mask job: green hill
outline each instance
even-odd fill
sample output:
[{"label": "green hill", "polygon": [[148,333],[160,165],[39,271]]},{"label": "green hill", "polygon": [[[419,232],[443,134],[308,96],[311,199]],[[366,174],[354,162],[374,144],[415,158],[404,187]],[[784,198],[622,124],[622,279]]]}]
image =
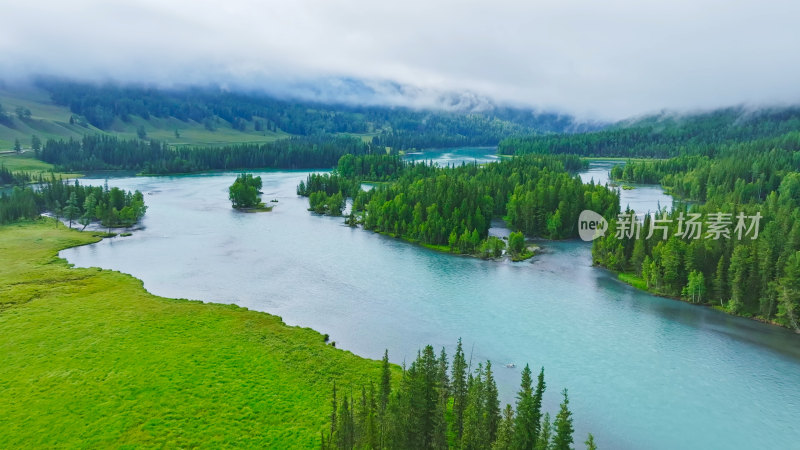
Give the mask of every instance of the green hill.
[{"label": "green hill", "polygon": [[530,153],[557,154],[561,153],[600,157],[645,157],[666,158],[685,153],[710,155],[726,146],[780,137],[800,130],[800,106],[767,108],[753,110],[742,107],[723,108],[703,113],[682,115],[672,114],[663,114],[624,121],[603,130],[580,134],[536,135],[525,137],[513,137],[503,140],[498,147],[499,153],[508,155]]},{"label": "green hill", "polygon": [[528,109],[494,106],[480,110],[430,110],[388,106],[357,106],[275,98],[262,93],[234,92],[213,87],[166,89],[135,85],[95,84],[41,78],[22,87],[0,83],[0,103],[5,111],[0,118],[0,151],[11,149],[16,138],[27,148],[34,134],[44,141],[48,139],[81,137],[86,134],[108,134],[123,138],[150,138],[172,145],[215,145],[245,143],[263,143],[290,136],[345,135],[358,136],[377,145],[401,150],[422,148],[495,145],[508,136],[586,131],[596,129],[599,125],[576,122],[571,116]]},{"label": "green hill", "polygon": [[[255,131],[252,127],[243,131],[235,129],[228,122],[221,120],[215,122],[213,131],[207,129],[205,125],[191,120],[183,121],[172,117],[162,118],[151,116],[147,121],[139,116],[131,116],[127,122],[116,118],[109,128],[101,129],[88,122],[81,115],[73,113],[68,106],[59,105],[52,101],[50,94],[42,88],[30,86],[13,88],[0,86],[0,104],[5,112],[7,119],[0,121],[0,152],[11,151],[17,138],[25,149],[30,149],[32,136],[36,135],[43,141],[54,139],[80,138],[87,134],[107,134],[127,138],[137,138],[138,127],[144,127],[148,137],[174,145],[217,145],[235,143],[263,143],[290,136],[282,131]],[[19,117],[16,113],[17,107],[30,111],[30,117]]]}]

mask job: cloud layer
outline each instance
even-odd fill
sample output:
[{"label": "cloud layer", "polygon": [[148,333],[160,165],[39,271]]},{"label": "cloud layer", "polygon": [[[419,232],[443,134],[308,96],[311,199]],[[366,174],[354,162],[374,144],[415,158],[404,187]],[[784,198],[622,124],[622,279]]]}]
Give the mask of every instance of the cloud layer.
[{"label": "cloud layer", "polygon": [[[405,0],[401,2],[308,0],[274,1],[228,0],[50,1],[30,0],[23,2],[4,2],[0,34],[0,75],[7,80],[42,73],[97,80],[131,81],[173,85],[212,83],[273,91],[298,90],[311,95],[320,79],[330,98],[339,80],[358,79],[386,94],[387,103],[433,104],[442,92],[467,92],[501,102],[569,112],[584,117],[616,119],[666,108],[684,110],[740,104],[800,103],[800,2],[740,0],[598,1],[594,0],[498,1]],[[358,101],[357,92],[349,91],[349,100]]]}]

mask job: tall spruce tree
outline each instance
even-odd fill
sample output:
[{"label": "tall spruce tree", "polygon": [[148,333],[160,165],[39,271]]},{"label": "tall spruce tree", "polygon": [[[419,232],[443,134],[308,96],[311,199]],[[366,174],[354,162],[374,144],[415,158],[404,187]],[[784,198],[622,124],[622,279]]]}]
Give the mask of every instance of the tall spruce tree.
[{"label": "tall spruce tree", "polygon": [[491,362],[487,360],[485,372],[485,412],[487,425],[487,429],[489,442],[494,442],[496,438],[500,420],[500,404],[498,396],[498,391],[492,370]]},{"label": "tall spruce tree", "polygon": [[66,219],[68,220],[69,226],[71,228],[73,221],[79,217],[80,211],[75,190],[70,195],[64,209],[64,214]]},{"label": "tall spruce tree", "polygon": [[355,446],[355,432],[352,400],[349,400],[347,394],[344,394],[342,400],[341,407],[337,417],[338,421],[334,435],[334,442],[336,443],[336,447],[341,450],[352,450]]},{"label": "tall spruce tree", "polygon": [[433,445],[434,448],[446,449],[448,446],[447,436],[448,432],[448,422],[446,417],[450,396],[449,388],[448,369],[448,364],[446,352],[444,348],[442,348],[438,362],[437,374],[438,380],[437,388],[439,397],[437,406]]},{"label": "tall spruce tree", "polygon": [[331,424],[330,435],[329,441],[331,441],[336,432],[337,422],[337,410],[338,406],[337,401],[337,394],[336,383],[334,379],[333,386],[332,403],[331,415],[330,420],[331,418]]},{"label": "tall spruce tree", "polygon": [[573,436],[572,414],[568,408],[569,402],[566,388],[562,391],[563,397],[563,401],[560,406],[560,410],[554,423],[555,433],[552,446],[552,450],[572,450]]},{"label": "tall spruce tree", "polygon": [[496,437],[491,448],[494,450],[513,450],[514,428],[514,411],[511,405],[508,403],[503,411],[503,416],[499,424]]},{"label": "tall spruce tree", "polygon": [[382,368],[379,392],[379,410],[382,414],[386,410],[391,392],[391,376],[390,365],[388,357],[388,349],[386,349],[382,361]]},{"label": "tall spruce tree", "polygon": [[466,404],[467,384],[466,386],[467,364],[463,350],[461,338],[459,338],[453,362],[451,382],[453,401],[453,432],[457,441],[460,441],[463,433],[463,417]]},{"label": "tall spruce tree", "polygon": [[461,443],[461,448],[465,450],[475,450],[487,448],[490,444],[486,420],[485,399],[485,388],[483,366],[479,364],[474,376],[471,373],[468,378],[467,403],[464,414],[464,425]]},{"label": "tall spruce tree", "polygon": [[521,374],[521,386],[517,396],[516,416],[514,430],[514,447],[520,450],[532,450],[536,442],[535,432],[539,424],[534,423],[535,418],[533,392],[531,371],[527,363]]},{"label": "tall spruce tree", "polygon": [[549,413],[545,413],[542,420],[541,429],[535,446],[535,450],[550,450],[551,445],[552,431],[552,426],[550,417]]},{"label": "tall spruce tree", "polygon": [[544,379],[544,368],[542,367],[537,378],[537,385],[533,396],[532,415],[533,434],[534,440],[537,440],[540,432],[541,414],[543,396],[546,386]]},{"label": "tall spruce tree", "polygon": [[365,424],[363,425],[364,435],[363,444],[369,449],[379,448],[379,427],[377,411],[377,407],[375,393],[375,386],[373,382],[370,383],[369,396],[367,402],[368,411]]},{"label": "tall spruce tree", "polygon": [[391,374],[388,356],[388,349],[386,349],[382,360],[382,368],[378,396],[378,439],[380,448],[386,447],[389,432],[388,423],[388,409],[391,390]]}]

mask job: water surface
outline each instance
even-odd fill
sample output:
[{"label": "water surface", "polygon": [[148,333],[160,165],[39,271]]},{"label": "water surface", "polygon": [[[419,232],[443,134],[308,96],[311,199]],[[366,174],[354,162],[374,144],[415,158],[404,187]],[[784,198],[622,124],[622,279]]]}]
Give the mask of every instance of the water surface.
[{"label": "water surface", "polygon": [[[61,255],[80,267],[95,266],[127,272],[143,280],[145,288],[158,295],[231,303],[282,316],[286,323],[310,327],[330,335],[339,347],[366,357],[379,358],[387,347],[394,362],[411,361],[421,345],[445,346],[451,356],[456,339],[461,336],[473,364],[488,359],[494,363],[503,402],[513,402],[522,365],[545,366],[548,387],[544,407],[555,415],[561,389],[568,387],[575,420],[577,449],[591,430],[601,448],[796,448],[800,436],[796,423],[800,413],[800,337],[787,331],[680,302],[652,296],[621,284],[609,272],[591,267],[590,245],[576,241],[546,243],[546,252],[525,263],[493,262],[439,253],[342,224],[342,219],[310,215],[306,200],[295,195],[295,186],[308,172],[266,170],[262,175],[264,199],[280,199],[272,213],[244,214],[232,210],[226,194],[237,173],[221,173],[175,177],[118,178],[109,180],[109,185],[144,191],[149,209],[141,229],[131,237],[108,239],[93,245],[64,250]],[[655,186],[647,190],[622,191],[624,201],[639,202],[646,210],[670,199]],[[582,176],[599,176],[608,169],[596,165]],[[459,158],[458,152],[448,151],[449,162]],[[517,363],[516,370],[502,367],[509,362]]]}]

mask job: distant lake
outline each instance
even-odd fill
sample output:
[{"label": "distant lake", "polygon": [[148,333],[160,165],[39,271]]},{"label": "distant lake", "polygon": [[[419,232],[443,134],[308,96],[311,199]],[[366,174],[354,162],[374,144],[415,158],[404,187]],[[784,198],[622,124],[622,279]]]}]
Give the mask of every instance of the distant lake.
[{"label": "distant lake", "polygon": [[[587,433],[592,431],[601,449],[797,448],[800,437],[800,337],[786,330],[641,292],[618,282],[613,274],[591,266],[590,245],[581,241],[543,242],[544,252],[526,263],[494,262],[439,253],[398,240],[343,225],[343,218],[319,217],[308,212],[306,199],[295,196],[296,185],[308,175],[307,171],[260,171],[265,199],[279,199],[273,213],[243,214],[231,209],[226,190],[236,177],[236,172],[166,177],[111,178],[108,185],[143,191],[149,208],[141,232],[63,251],[61,255],[80,267],[97,266],[129,273],[143,280],[145,288],[156,295],[236,304],[283,317],[288,324],[309,327],[330,335],[339,347],[376,360],[387,347],[393,363],[410,362],[425,343],[445,348],[451,357],[459,336],[473,365],[489,359],[494,365],[503,402],[513,403],[521,368],[528,362],[535,370],[544,365],[547,384],[544,408],[553,415],[557,412],[560,390],[568,387],[575,420],[575,448],[582,448]],[[408,158],[433,160],[440,164],[495,160],[494,149],[465,148],[433,151]],[[622,204],[652,211],[672,201],[656,186],[642,186],[622,193]],[[596,162],[580,176],[604,183],[610,162]],[[505,363],[516,363],[515,369],[504,368]]]}]

